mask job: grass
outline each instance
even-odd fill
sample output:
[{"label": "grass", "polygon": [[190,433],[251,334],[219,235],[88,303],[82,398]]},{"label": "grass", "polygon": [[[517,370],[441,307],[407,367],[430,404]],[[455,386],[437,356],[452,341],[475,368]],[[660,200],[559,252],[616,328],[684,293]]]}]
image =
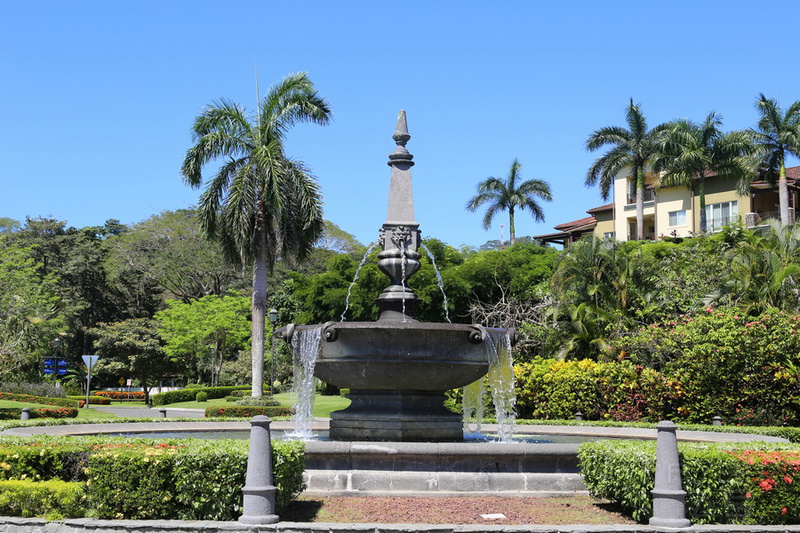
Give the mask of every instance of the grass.
[{"label": "grass", "polygon": [[[321,418],[329,418],[332,411],[340,410],[346,407],[350,404],[350,400],[339,396],[331,396],[316,394],[313,416]],[[224,399],[211,399],[205,402],[188,401],[170,404],[164,407],[171,408],[204,409],[208,407],[225,406],[230,406],[235,404],[232,402],[228,402]],[[292,393],[280,393],[273,396],[281,405],[292,406],[296,403],[296,395]]]}]

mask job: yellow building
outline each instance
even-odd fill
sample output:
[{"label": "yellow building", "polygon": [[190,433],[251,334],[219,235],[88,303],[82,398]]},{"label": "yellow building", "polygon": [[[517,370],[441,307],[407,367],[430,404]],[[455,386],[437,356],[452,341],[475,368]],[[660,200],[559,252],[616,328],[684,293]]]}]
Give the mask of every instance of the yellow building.
[{"label": "yellow building", "polygon": [[[734,180],[711,175],[705,178],[705,192],[706,232],[718,232],[725,225],[739,221],[746,227],[757,227],[766,219],[779,217],[777,188],[771,187],[763,180],[752,183],[748,195],[739,195]],[[614,238],[621,241],[636,239],[636,205],[635,184],[627,170],[619,173],[612,187],[614,202],[588,211],[589,217],[555,226],[557,233],[533,237],[542,241],[565,245],[589,233],[604,238]],[[684,187],[655,188],[657,174],[647,172],[644,202],[644,238],[652,240],[667,237],[687,237],[700,233],[700,200],[697,181],[690,188]],[[794,221],[794,214],[800,200],[800,167],[786,168],[789,193],[790,218]]]}]

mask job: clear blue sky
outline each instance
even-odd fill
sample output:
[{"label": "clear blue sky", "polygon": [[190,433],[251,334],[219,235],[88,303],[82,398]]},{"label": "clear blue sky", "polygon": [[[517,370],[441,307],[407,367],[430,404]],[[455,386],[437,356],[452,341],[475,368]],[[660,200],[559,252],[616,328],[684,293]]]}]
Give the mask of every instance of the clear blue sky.
[{"label": "clear blue sky", "polygon": [[585,210],[604,204],[597,189],[584,188],[586,170],[597,155],[584,151],[585,138],[598,127],[624,124],[624,111],[630,97],[640,104],[651,126],[678,117],[700,120],[713,109],[724,116],[724,130],[754,126],[757,115],[753,105],[759,91],[785,105],[800,98],[800,73],[796,59],[800,2],[777,0],[766,5],[744,1],[599,2],[479,1],[334,2],[216,1],[80,1],[2,0],[0,8],[0,217],[53,216],[77,227],[100,224],[112,217],[130,225],[160,212],[193,206],[201,193],[182,183],[178,169],[191,140],[190,125],[203,106],[222,96],[255,108],[255,64],[262,91],[288,73],[306,70],[334,111],[330,127],[302,125],[289,132],[289,154],[306,162],[319,180],[325,199],[326,217],[365,243],[373,242],[386,215],[389,169],[386,163],[398,109],[406,109],[411,137],[408,147],[418,164],[413,168],[417,220],[424,235],[455,245],[477,245],[499,236],[503,214],[488,233],[481,228],[482,213],[467,213],[464,207],[479,181],[489,176],[504,177],[514,157],[523,164],[523,177],[549,181],[555,201],[544,205],[546,222],[538,224],[524,211],[517,216],[517,236],[551,232],[554,225],[586,216]]}]

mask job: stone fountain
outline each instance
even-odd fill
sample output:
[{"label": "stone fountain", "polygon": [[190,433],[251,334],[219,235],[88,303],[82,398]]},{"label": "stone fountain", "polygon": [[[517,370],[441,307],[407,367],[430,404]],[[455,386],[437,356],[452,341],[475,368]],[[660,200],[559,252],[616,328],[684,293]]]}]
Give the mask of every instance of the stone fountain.
[{"label": "stone fountain", "polygon": [[288,341],[300,332],[321,329],[321,341],[311,346],[317,351],[313,374],[322,381],[350,390],[351,406],[331,414],[330,439],[340,441],[413,441],[446,442],[463,440],[462,417],[444,407],[445,391],[473,383],[487,373],[496,351],[491,337],[513,333],[474,325],[443,323],[425,323],[418,321],[419,300],[407,282],[420,266],[420,231],[414,215],[411,173],[414,158],[405,147],[409,139],[405,111],[400,111],[393,138],[397,146],[389,158],[391,174],[387,219],[379,230],[379,244],[383,250],[378,255],[378,268],[390,278],[390,283],[376,299],[380,313],[376,322],[340,322],[309,326],[290,325],[278,330],[275,335]]}]

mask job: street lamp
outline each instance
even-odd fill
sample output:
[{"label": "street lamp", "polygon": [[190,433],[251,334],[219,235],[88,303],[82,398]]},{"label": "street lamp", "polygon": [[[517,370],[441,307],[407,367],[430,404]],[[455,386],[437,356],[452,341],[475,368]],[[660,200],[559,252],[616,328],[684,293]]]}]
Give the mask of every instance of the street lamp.
[{"label": "street lamp", "polygon": [[[275,340],[273,335],[271,345],[271,350],[270,354],[271,358],[270,391],[270,397],[274,396],[273,391],[275,378],[274,377],[274,369],[275,365],[274,360],[275,353],[274,346]],[[278,312],[276,308],[271,308],[268,313],[269,320],[272,326],[273,333],[278,319]]]}]

